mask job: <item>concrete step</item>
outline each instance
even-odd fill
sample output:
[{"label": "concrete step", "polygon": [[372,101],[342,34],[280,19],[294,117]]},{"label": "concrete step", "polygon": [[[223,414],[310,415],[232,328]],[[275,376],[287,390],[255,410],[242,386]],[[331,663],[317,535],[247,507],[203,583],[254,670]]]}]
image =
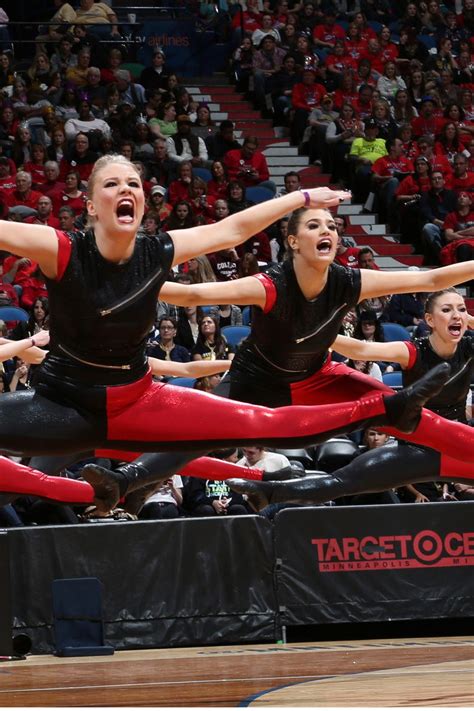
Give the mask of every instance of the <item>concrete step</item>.
[{"label": "concrete step", "polygon": [[349,216],[349,221],[351,225],[367,225],[372,224],[372,225],[376,223],[376,216],[372,214],[357,214]]},{"label": "concrete step", "polygon": [[348,234],[361,236],[384,235],[386,234],[386,226],[378,224],[369,224],[367,225],[349,225],[347,229]]},{"label": "concrete step", "polygon": [[359,215],[363,209],[363,205],[357,204],[351,205],[341,204],[338,209],[338,214],[346,216]]},{"label": "concrete step", "polygon": [[264,151],[268,166],[286,166],[288,170],[293,167],[297,170],[308,165],[307,158],[303,157],[281,155],[277,156],[268,155],[266,148]]},{"label": "concrete step", "polygon": [[377,265],[384,269],[402,269],[408,266],[416,266],[421,267],[423,263],[423,256],[417,255],[411,255],[409,256],[401,256],[397,258],[389,257],[377,257],[376,260]]},{"label": "concrete step", "polygon": [[363,239],[365,238],[360,238],[358,241],[359,245],[363,243],[363,246],[371,246],[374,251],[379,255],[384,256],[391,256],[395,257],[400,256],[407,256],[412,255],[414,250],[411,245],[370,245],[368,240]]},{"label": "concrete step", "polygon": [[265,155],[267,159],[274,156],[281,156],[288,157],[292,156],[295,158],[299,157],[297,147],[281,144],[276,145],[278,146],[268,146],[265,150]]}]

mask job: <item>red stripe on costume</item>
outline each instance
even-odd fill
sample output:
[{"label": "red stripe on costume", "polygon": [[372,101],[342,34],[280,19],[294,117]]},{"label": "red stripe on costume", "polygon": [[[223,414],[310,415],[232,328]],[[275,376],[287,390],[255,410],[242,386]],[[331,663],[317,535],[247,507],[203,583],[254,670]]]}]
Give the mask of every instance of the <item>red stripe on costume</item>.
[{"label": "red stripe on costume", "polygon": [[55,230],[58,240],[57,276],[55,280],[61,281],[70,259],[72,247],[71,239],[67,234],[59,230]]},{"label": "red stripe on costume", "polygon": [[275,305],[277,294],[275,285],[268,275],[261,273],[253,275],[263,286],[265,290],[266,296],[266,301],[263,310],[264,313],[269,313]]},{"label": "red stripe on costume", "polygon": [[410,341],[403,341],[408,350],[409,356],[409,360],[406,369],[409,370],[413,368],[415,364],[417,358],[418,352],[416,347],[414,343]]}]

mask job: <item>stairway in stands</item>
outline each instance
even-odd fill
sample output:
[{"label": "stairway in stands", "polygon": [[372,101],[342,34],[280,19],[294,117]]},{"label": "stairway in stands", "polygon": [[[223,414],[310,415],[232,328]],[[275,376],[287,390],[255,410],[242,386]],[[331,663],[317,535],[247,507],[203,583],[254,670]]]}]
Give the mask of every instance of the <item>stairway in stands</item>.
[{"label": "stairway in stands", "polygon": [[[299,156],[297,147],[291,146],[288,139],[279,137],[270,119],[263,119],[260,114],[229,82],[225,75],[215,74],[212,80],[208,77],[191,81],[187,85],[188,90],[196,101],[208,103],[212,118],[217,123],[227,118],[234,122],[236,139],[241,140],[244,134],[251,134],[258,137],[260,148],[266,156],[271,178],[280,190],[284,186],[283,175],[290,170],[299,171],[302,187],[313,187],[323,185],[330,185],[330,176],[322,173],[318,167],[309,164],[307,156]],[[387,225],[377,223],[377,216],[373,214],[363,214],[363,205],[353,204],[344,204],[339,207],[339,213],[346,215],[348,222],[347,232],[352,236],[358,245],[371,247],[376,256],[376,263],[384,270],[400,269],[410,266],[422,266],[423,257],[414,253],[413,246],[399,243],[396,236],[387,232]],[[474,299],[466,299],[470,313],[474,313]]]}]

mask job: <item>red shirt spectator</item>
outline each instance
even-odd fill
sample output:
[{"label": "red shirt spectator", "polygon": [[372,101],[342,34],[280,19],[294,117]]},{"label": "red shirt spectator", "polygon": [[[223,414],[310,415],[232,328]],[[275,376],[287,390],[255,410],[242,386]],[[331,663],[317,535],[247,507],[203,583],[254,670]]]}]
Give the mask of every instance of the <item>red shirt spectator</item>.
[{"label": "red shirt spectator", "polygon": [[347,247],[343,252],[337,253],[335,258],[335,262],[345,267],[359,268],[359,262],[358,260],[359,256],[360,248],[356,247]]},{"label": "red shirt spectator", "polygon": [[58,218],[54,216],[52,212],[53,206],[51,198],[47,196],[43,195],[39,198],[37,205],[37,216],[28,217],[23,221],[30,224],[38,224],[52,227],[55,229],[60,229],[60,223]]},{"label": "red shirt spectator", "polygon": [[315,81],[315,71],[307,69],[303,72],[303,81],[295,84],[292,90],[292,97],[291,99],[293,108],[303,109],[310,112],[314,108],[321,103],[321,99],[327,92],[325,86]]},{"label": "red shirt spectator", "polygon": [[401,181],[396,191],[396,196],[403,195],[419,195],[423,192],[428,191],[431,187],[431,183],[429,175],[424,176],[420,176],[417,178],[414,176],[407,176]]},{"label": "red shirt spectator", "polygon": [[313,31],[313,39],[316,45],[322,47],[333,47],[337,39],[345,40],[345,30],[334,22],[334,16],[331,17],[327,10],[324,24],[316,25]]},{"label": "red shirt spectator", "polygon": [[389,154],[376,160],[372,166],[372,172],[380,176],[392,176],[397,173],[409,173],[413,172],[413,163],[403,155],[393,159]]},{"label": "red shirt spectator", "polygon": [[227,152],[224,157],[223,161],[230,181],[237,180],[247,187],[256,185],[264,181],[269,180],[269,171],[265,156],[258,149],[258,142],[256,138],[251,136],[247,136],[241,149],[235,149]]},{"label": "red shirt spectator", "polygon": [[30,174],[24,171],[18,171],[16,178],[16,189],[6,194],[6,201],[9,207],[20,205],[36,209],[38,200],[41,197],[42,193],[31,189],[31,184],[32,182]]},{"label": "red shirt spectator", "polygon": [[269,239],[266,233],[262,231],[253,236],[245,242],[237,247],[237,252],[240,258],[242,258],[246,252],[252,254],[258,259],[256,260],[267,262],[271,261],[271,249]]}]

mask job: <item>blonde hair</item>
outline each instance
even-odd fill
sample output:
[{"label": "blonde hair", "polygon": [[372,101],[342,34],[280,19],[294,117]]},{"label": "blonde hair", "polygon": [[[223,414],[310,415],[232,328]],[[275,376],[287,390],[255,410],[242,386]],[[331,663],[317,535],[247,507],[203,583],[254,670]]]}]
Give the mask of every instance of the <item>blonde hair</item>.
[{"label": "blonde hair", "polygon": [[[95,185],[97,181],[97,177],[101,170],[110,164],[115,163],[123,164],[134,170],[141,181],[141,176],[136,166],[124,156],[120,154],[108,154],[99,158],[95,163],[88,181],[87,191],[88,199],[92,200]],[[94,226],[96,219],[88,215],[87,220],[86,227],[90,228]]]}]

